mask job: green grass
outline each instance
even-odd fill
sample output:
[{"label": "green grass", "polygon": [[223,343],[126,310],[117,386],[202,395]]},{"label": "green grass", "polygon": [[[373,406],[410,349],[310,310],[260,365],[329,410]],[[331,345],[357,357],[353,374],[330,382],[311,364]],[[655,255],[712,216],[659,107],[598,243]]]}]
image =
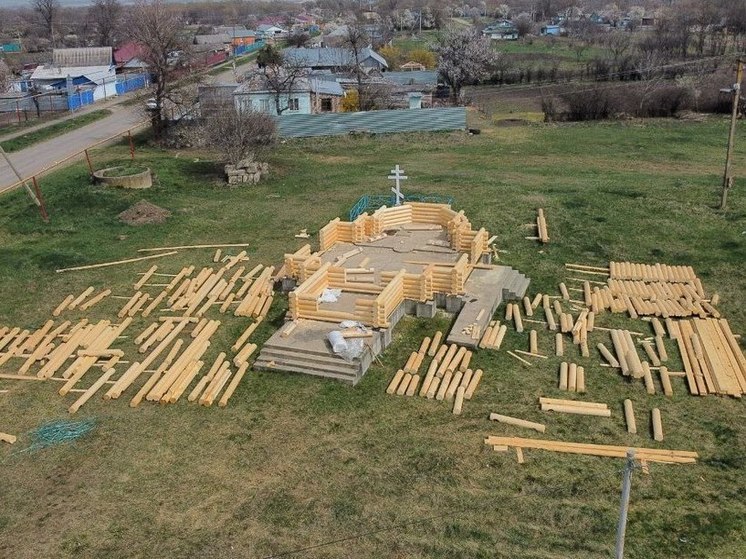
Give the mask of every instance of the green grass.
[{"label": "green grass", "polygon": [[[240,67],[248,64],[255,60],[257,56],[259,51],[255,51],[246,55],[240,56],[236,58],[236,67]],[[206,74],[211,76],[219,74],[230,68],[232,63],[232,59],[229,59],[228,61],[217,66],[213,68],[206,72]]]},{"label": "green grass", "polygon": [[[449,404],[385,395],[385,386],[424,336],[449,327],[451,317],[442,314],[434,321],[406,318],[394,332],[394,342],[356,388],[305,376],[249,372],[226,409],[188,405],[127,407],[131,389],[119,401],[90,400],[75,417],[96,419],[96,431],[73,444],[25,454],[29,431],[47,421],[66,417],[72,395],[62,399],[48,383],[1,382],[0,430],[20,435],[17,445],[1,447],[0,534],[3,555],[15,557],[262,557],[357,534],[364,537],[299,553],[293,557],[592,558],[612,556],[623,461],[527,451],[525,466],[482,445],[485,434],[534,435],[487,421],[493,411],[547,423],[546,438],[654,447],[647,419],[652,406],[662,410],[666,440],[658,446],[699,451],[702,459],[694,466],[651,465],[651,476],[634,473],[626,552],[629,558],[740,558],[746,556],[746,444],[743,400],[688,396],[682,379],[674,379],[674,397],[648,396],[640,384],[631,384],[570,348],[567,357],[587,366],[588,400],[607,402],[613,411],[611,419],[547,415],[537,411],[536,396],[564,397],[555,387],[558,358],[524,368],[503,352],[479,351],[471,365],[485,369],[485,378],[461,417],[452,416]],[[346,137],[285,142],[271,154],[272,175],[258,186],[228,190],[218,181],[219,168],[205,153],[172,152],[139,146],[137,163],[153,168],[159,179],[150,191],[109,190],[91,186],[82,163],[50,175],[41,181],[52,218],[43,224],[22,191],[0,198],[0,324],[39,327],[60,300],[89,286],[110,287],[119,295],[132,293],[135,274],[149,269],[150,263],[55,275],[54,268],[134,256],[139,247],[178,244],[249,242],[250,263],[275,264],[304,242],[293,237],[302,227],[313,232],[335,216],[343,216],[362,193],[388,193],[386,174],[396,162],[407,171],[406,191],[450,195],[473,223],[497,235],[502,261],[532,277],[531,293],[556,293],[567,261],[601,266],[610,259],[694,265],[707,291],[721,293],[721,310],[737,333],[746,333],[743,265],[746,260],[746,181],[738,179],[728,212],[715,210],[728,123],[716,118],[703,123],[664,121],[500,128],[473,121],[483,133]],[[174,213],[165,225],[133,229],[118,222],[116,215],[142,197]],[[168,274],[189,263],[209,266],[213,251],[187,251],[156,263]],[[207,358],[227,349],[247,322],[226,317]],[[545,208],[552,243],[542,247],[527,239],[537,206]],[[254,339],[262,342],[281,324],[287,301],[280,296]],[[624,397],[634,401],[640,435],[627,436],[620,407]],[[126,163],[126,145],[97,152],[96,165]],[[642,322],[602,314],[596,324],[646,329]],[[111,298],[90,312],[91,319],[112,317],[122,302]],[[503,348],[526,348],[528,336],[510,330]],[[745,137],[738,137],[735,169],[746,169]],[[540,350],[551,355],[551,335],[541,331]],[[672,367],[679,366],[676,351],[669,345]],[[128,331],[134,336],[146,323],[142,319]],[[591,344],[607,339],[600,332],[592,334]]]},{"label": "green grass", "polygon": [[24,149],[28,147],[52,138],[59,136],[76,129],[99,120],[112,114],[110,110],[105,109],[90,112],[71,119],[65,120],[2,142],[0,144],[6,152],[10,153]]},{"label": "green grass", "polygon": [[47,122],[57,120],[61,114],[64,115],[68,113],[54,113],[46,114],[42,113],[41,118],[35,118],[33,117],[29,120],[25,120],[21,122],[11,122],[5,125],[0,128],[0,142],[4,136],[10,135],[25,129],[41,125]]}]

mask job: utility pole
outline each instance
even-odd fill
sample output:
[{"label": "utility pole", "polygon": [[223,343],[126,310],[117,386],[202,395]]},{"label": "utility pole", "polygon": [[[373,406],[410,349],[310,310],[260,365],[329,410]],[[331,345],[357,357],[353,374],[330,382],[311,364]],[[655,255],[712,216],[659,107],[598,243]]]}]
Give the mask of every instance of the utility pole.
[{"label": "utility pole", "polygon": [[624,551],[624,544],[627,520],[627,516],[631,489],[631,482],[632,472],[635,466],[634,458],[636,452],[632,449],[627,449],[627,460],[623,476],[622,492],[621,499],[620,512],[617,529],[615,555],[615,559],[623,559]]},{"label": "utility pole", "polygon": [[738,111],[740,100],[741,83],[744,69],[743,61],[739,59],[737,63],[736,78],[736,82],[730,91],[733,97],[731,118],[724,175],[721,197],[720,209],[726,209],[728,192],[733,187],[732,164],[732,156],[733,152]]}]

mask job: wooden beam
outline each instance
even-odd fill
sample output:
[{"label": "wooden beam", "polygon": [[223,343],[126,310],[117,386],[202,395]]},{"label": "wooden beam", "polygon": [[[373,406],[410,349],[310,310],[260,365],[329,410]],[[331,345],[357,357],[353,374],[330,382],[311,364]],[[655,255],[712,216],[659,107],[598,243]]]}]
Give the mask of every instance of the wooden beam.
[{"label": "wooden beam", "polygon": [[155,252],[163,250],[171,251],[172,250],[190,249],[213,248],[247,247],[251,246],[247,243],[239,243],[237,244],[212,244],[194,245],[174,246],[170,247],[150,248],[138,249],[138,252]]},{"label": "wooden beam", "polygon": [[543,434],[545,432],[546,426],[543,424],[529,421],[509,416],[507,416],[495,413],[491,413],[488,419],[506,424],[532,429]]},{"label": "wooden beam", "polygon": [[54,270],[58,273],[72,271],[85,270],[106,267],[135,262],[157,258],[174,255],[178,253],[178,250],[164,253],[136,258],[122,260],[102,263],[83,266],[80,266],[60,269]]}]

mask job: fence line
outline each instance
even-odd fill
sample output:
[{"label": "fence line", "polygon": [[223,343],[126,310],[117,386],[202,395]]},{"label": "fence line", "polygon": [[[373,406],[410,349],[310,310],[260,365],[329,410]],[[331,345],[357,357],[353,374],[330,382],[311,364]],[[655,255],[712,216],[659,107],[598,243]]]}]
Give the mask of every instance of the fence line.
[{"label": "fence line", "polygon": [[455,130],[462,130],[466,128],[466,107],[450,107],[444,108],[387,110],[347,113],[302,114],[282,115],[277,118],[280,137],[309,137],[346,134],[356,132],[381,133],[412,132],[421,131],[425,132]]},{"label": "fence line", "polygon": [[118,138],[127,136],[131,138],[132,133],[149,124],[151,122],[146,120],[139,123],[125,131],[118,133],[88,146],[68,156],[29,175],[5,188],[0,190],[0,195],[10,192],[22,186],[26,183],[33,180],[41,175],[46,173],[53,169],[62,165],[73,159],[86,155],[88,151],[102,145],[110,142]]}]

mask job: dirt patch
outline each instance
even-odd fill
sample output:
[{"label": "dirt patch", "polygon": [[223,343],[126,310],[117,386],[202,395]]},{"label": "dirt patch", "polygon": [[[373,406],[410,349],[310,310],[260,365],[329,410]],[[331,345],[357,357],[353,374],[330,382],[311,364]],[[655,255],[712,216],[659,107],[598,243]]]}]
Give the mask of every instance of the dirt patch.
[{"label": "dirt patch", "polygon": [[123,212],[118,215],[120,221],[133,226],[139,226],[153,224],[161,224],[165,222],[167,218],[171,216],[171,212],[165,209],[159,207],[145,200],[141,200]]},{"label": "dirt patch", "polygon": [[528,120],[517,118],[508,118],[504,119],[496,120],[495,125],[499,127],[524,126],[525,125],[532,124]]}]

